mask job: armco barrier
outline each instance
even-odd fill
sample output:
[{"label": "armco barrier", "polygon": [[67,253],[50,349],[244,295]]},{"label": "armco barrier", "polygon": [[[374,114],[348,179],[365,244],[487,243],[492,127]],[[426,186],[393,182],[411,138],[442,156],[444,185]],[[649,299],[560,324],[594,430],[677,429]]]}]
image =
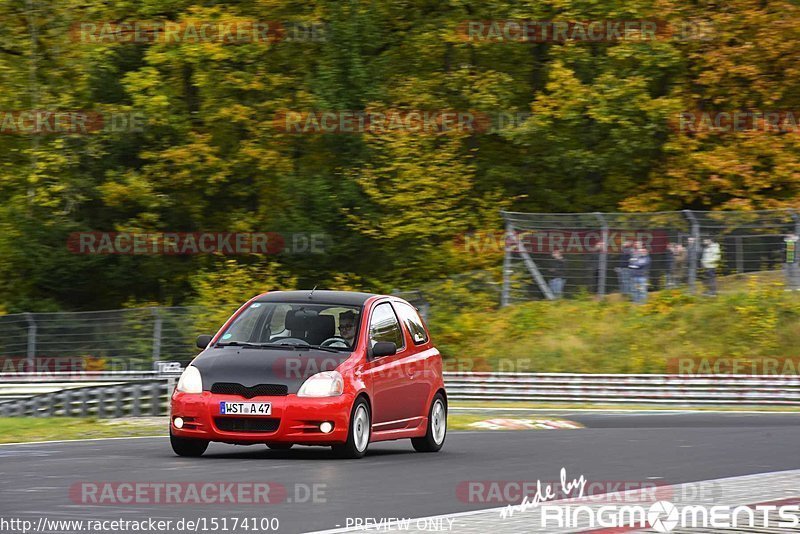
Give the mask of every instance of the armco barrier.
[{"label": "armco barrier", "polygon": [[0,402],[0,416],[15,416],[42,417],[59,416],[111,418],[168,415],[168,399],[175,385],[175,378],[145,381],[129,382],[108,385],[73,388],[37,395],[22,399]]},{"label": "armco barrier", "polygon": [[[561,404],[573,403],[605,405],[618,404],[679,407],[684,406],[800,406],[800,376],[779,375],[771,376],[725,375],[624,375],[536,373],[444,373],[449,401],[520,401]],[[86,382],[65,379],[64,375],[48,375],[49,382],[34,381],[34,377],[17,378],[15,385],[26,382],[32,387],[66,387],[58,390],[0,402],[0,416],[74,416],[119,417],[147,415],[165,415],[168,411],[168,399],[177,380],[178,374],[148,374],[114,375],[98,373]],[[0,394],[9,387],[9,381],[0,382]],[[104,379],[113,382],[100,384]]]},{"label": "armco barrier", "polygon": [[499,373],[478,372],[474,373],[444,373],[449,398],[454,400],[475,401],[518,401],[564,403],[664,405],[673,406],[742,405],[765,406],[800,406],[800,376],[792,375],[672,375],[638,374],[634,375],[535,373]]}]

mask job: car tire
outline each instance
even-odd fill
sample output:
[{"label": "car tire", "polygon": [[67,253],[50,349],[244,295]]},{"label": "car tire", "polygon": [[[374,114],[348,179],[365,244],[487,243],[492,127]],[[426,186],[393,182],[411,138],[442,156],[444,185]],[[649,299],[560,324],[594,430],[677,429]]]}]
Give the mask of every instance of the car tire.
[{"label": "car tire", "polygon": [[183,438],[174,435],[170,431],[170,441],[172,448],[176,455],[186,457],[200,457],[207,449],[209,444],[208,440],[197,439],[193,438]]},{"label": "car tire", "polygon": [[292,443],[268,443],[267,446],[269,449],[274,450],[282,451],[291,449],[293,445]]},{"label": "car tire", "polygon": [[348,458],[353,459],[362,458],[366,453],[371,435],[371,415],[368,404],[363,397],[359,397],[356,401],[351,412],[347,441],[343,444],[333,446],[333,450],[336,455],[341,458]]},{"label": "car tire", "polygon": [[438,452],[442,447],[446,438],[447,422],[447,405],[443,395],[437,392],[430,407],[426,435],[420,438],[412,438],[411,441],[414,448],[417,452]]}]

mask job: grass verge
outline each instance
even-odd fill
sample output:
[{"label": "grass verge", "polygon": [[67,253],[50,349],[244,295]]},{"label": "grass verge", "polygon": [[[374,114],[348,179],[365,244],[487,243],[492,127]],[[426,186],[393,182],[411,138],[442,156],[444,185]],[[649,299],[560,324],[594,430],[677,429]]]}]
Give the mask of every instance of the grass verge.
[{"label": "grass verge", "polygon": [[166,418],[115,419],[73,418],[56,417],[50,418],[13,417],[0,418],[0,443],[8,443],[38,441],[86,439],[95,438],[167,435],[168,431]]}]

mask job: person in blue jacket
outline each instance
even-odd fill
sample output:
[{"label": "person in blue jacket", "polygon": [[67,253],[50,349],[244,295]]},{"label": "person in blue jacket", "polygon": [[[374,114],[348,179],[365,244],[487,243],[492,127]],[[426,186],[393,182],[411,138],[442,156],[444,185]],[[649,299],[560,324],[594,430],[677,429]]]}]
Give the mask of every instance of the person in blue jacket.
[{"label": "person in blue jacket", "polygon": [[642,303],[646,302],[649,278],[649,272],[651,261],[647,247],[641,246],[634,251],[631,257],[629,265],[632,288],[633,302]]}]

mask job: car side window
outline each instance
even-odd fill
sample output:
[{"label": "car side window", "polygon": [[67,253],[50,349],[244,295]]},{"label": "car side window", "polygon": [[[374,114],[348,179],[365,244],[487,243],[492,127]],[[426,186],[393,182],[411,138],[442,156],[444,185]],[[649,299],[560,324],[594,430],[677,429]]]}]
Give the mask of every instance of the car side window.
[{"label": "car side window", "polygon": [[422,320],[416,310],[409,304],[398,302],[394,302],[395,309],[402,322],[406,327],[410,334],[415,345],[423,344],[428,341],[428,336],[424,326]]},{"label": "car side window", "polygon": [[369,333],[371,346],[378,342],[392,342],[396,345],[398,352],[404,347],[403,336],[400,326],[394,311],[388,302],[380,304],[374,308],[370,322]]}]

